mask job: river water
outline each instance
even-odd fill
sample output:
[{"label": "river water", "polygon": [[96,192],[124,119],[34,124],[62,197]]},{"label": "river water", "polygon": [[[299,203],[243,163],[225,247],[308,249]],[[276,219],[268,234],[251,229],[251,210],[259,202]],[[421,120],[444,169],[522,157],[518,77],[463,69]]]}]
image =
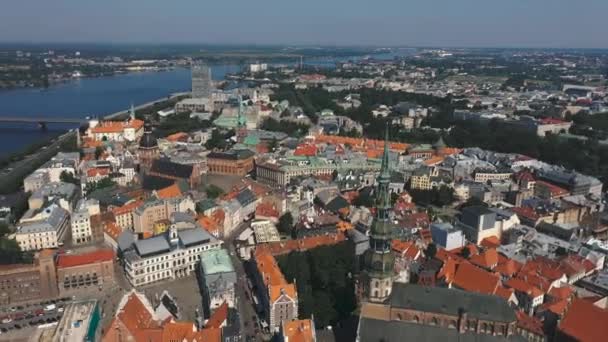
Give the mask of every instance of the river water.
[{"label": "river water", "polygon": [[[169,71],[132,73],[98,78],[86,78],[56,85],[46,89],[32,88],[0,91],[0,116],[83,118],[87,116],[101,116],[128,109],[131,103],[137,105],[165,97],[173,93],[189,91],[191,87],[191,77],[189,69],[178,68]],[[74,127],[69,125],[49,124],[45,133],[32,124],[16,124],[0,123],[0,158],[24,148],[29,145]],[[222,80],[227,73],[236,73],[242,68],[238,65],[212,65],[212,77],[216,80]],[[332,58],[305,61],[305,64],[326,67],[334,66],[337,60]],[[396,53],[373,55],[377,59],[388,59],[413,53],[409,50],[403,50]],[[341,59],[358,60],[359,56]]]},{"label": "river water", "polygon": [[[88,116],[101,116],[127,109],[131,103],[140,104],[168,96],[172,93],[189,91],[191,87],[191,78],[189,69],[174,69],[169,71],[132,73],[98,78],[86,78],[56,85],[46,89],[37,89],[33,88],[4,91],[0,91],[0,114],[5,116],[81,118]],[[49,124],[46,132],[39,130],[35,124],[16,124],[0,123],[0,158],[50,136],[74,127],[69,125]],[[239,65],[217,65],[212,67],[212,74],[214,79],[223,79],[226,73],[234,73],[240,70]]]}]

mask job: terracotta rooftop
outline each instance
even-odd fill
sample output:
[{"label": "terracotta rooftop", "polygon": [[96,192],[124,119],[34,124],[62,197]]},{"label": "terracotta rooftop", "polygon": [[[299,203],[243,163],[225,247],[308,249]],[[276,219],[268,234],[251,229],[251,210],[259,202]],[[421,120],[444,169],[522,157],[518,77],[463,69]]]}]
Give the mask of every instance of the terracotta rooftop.
[{"label": "terracotta rooftop", "polygon": [[475,265],[488,269],[493,269],[498,263],[498,252],[494,249],[489,249],[479,254],[470,256],[469,261]]},{"label": "terracotta rooftop", "polygon": [[264,203],[264,202],[259,204],[256,208],[256,212],[255,213],[256,217],[274,217],[278,218],[280,215],[279,211],[275,208],[277,207],[270,203]]},{"label": "terracotta rooftop", "polygon": [[604,341],[608,335],[608,311],[600,308],[589,302],[580,299],[576,299],[572,303],[559,325],[560,332],[578,341],[587,342]]},{"label": "terracotta rooftop", "polygon": [[290,240],[278,242],[274,242],[258,245],[256,249],[262,249],[273,255],[280,255],[295,251],[304,251],[322,246],[337,244],[346,240],[345,236],[341,232],[336,234],[332,234],[316,236],[294,240]]},{"label": "terracotta rooftop", "polygon": [[498,276],[475,266],[467,262],[463,262],[458,265],[454,276],[453,285],[464,290],[474,292],[485,294],[495,294],[498,286],[500,285],[500,280]]},{"label": "terracotta rooftop", "polygon": [[92,168],[87,170],[87,177],[106,176],[110,174],[110,169],[106,168]]},{"label": "terracotta rooftop", "polygon": [[500,246],[501,244],[499,239],[495,236],[491,236],[486,238],[485,238],[480,242],[480,246],[484,247],[485,248],[496,248]]},{"label": "terracotta rooftop", "polygon": [[543,296],[544,292],[538,288],[530,284],[524,280],[519,278],[511,278],[505,282],[505,285],[512,288],[518,292],[526,294],[531,298],[537,298]]},{"label": "terracotta rooftop", "polygon": [[316,156],[317,152],[317,148],[316,146],[312,144],[308,144],[304,143],[297,146],[294,152],[294,156]]},{"label": "terracotta rooftop", "polygon": [[509,277],[511,277],[515,275],[522,268],[522,264],[516,261],[511,259],[507,259],[507,260],[503,262],[499,262],[499,263],[494,269],[494,271],[499,273],[504,276]]},{"label": "terracotta rooftop", "polygon": [[142,200],[135,200],[137,201],[132,201],[120,207],[116,208],[112,210],[112,211],[116,217],[117,216],[131,212],[143,204],[145,202]]},{"label": "terracotta rooftop", "polygon": [[565,195],[569,193],[569,191],[563,188],[548,182],[540,180],[539,179],[536,183],[537,189],[539,186],[543,186],[547,188],[553,197]]},{"label": "terracotta rooftop", "polygon": [[96,127],[91,128],[91,132],[95,134],[112,133],[119,133],[123,132],[126,128],[133,128],[137,130],[141,129],[144,125],[144,122],[142,120],[134,119],[135,120],[123,121],[104,121],[100,122]]},{"label": "terracotta rooftop", "polygon": [[104,232],[114,240],[117,241],[118,237],[122,232],[122,228],[118,226],[115,222],[107,222],[104,226]]},{"label": "terracotta rooftop", "polygon": [[188,134],[184,132],[178,132],[167,136],[165,139],[171,142],[186,142],[188,139]]},{"label": "terracotta rooftop", "polygon": [[226,321],[228,317],[228,305],[225,301],[215,310],[205,325],[206,328],[221,328],[222,326]]},{"label": "terracotta rooftop", "polygon": [[301,320],[296,320],[285,322],[283,325],[283,335],[286,341],[293,342],[312,342],[316,341],[316,338],[313,323],[310,319],[305,319]]},{"label": "terracotta rooftop", "polygon": [[267,250],[258,248],[255,253],[255,258],[258,270],[262,277],[264,282],[268,289],[269,297],[272,302],[276,301],[283,293],[293,299],[297,299],[297,292],[294,284],[287,283],[275,259]]},{"label": "terracotta rooftop", "polygon": [[168,187],[156,191],[156,194],[157,198],[162,199],[166,199],[175,198],[181,196],[182,194],[181,190],[178,184],[174,182],[174,184]]},{"label": "terracotta rooftop", "polygon": [[115,253],[110,249],[101,249],[96,251],[88,253],[80,254],[59,254],[57,261],[57,267],[60,268],[72,267],[86,265],[100,262],[111,261],[115,258]]}]

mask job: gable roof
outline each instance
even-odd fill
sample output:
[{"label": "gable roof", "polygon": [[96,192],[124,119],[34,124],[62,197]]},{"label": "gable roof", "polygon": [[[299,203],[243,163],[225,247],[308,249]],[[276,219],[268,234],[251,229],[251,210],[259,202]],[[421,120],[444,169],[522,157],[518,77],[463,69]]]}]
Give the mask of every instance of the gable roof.
[{"label": "gable roof", "polygon": [[178,197],[182,195],[181,189],[177,183],[174,183],[174,184],[159,190],[156,193],[156,197],[160,199],[168,199]]},{"label": "gable roof", "polygon": [[471,256],[469,260],[475,265],[488,269],[493,269],[498,263],[498,252],[494,249],[489,249],[480,254]]},{"label": "gable roof", "polygon": [[482,320],[490,320],[504,322],[514,322],[516,318],[514,311],[505,300],[496,296],[439,287],[430,287],[412,284],[395,283],[392,294],[389,300],[391,307],[407,309],[458,316],[463,309],[466,310],[468,316],[474,318]]},{"label": "gable roof", "polygon": [[221,328],[222,324],[228,319],[228,305],[226,301],[215,310],[205,325],[206,328]]},{"label": "gable roof", "polygon": [[462,262],[457,266],[453,282],[452,284],[463,290],[485,294],[494,294],[501,281],[498,276],[475,266],[467,262]]}]

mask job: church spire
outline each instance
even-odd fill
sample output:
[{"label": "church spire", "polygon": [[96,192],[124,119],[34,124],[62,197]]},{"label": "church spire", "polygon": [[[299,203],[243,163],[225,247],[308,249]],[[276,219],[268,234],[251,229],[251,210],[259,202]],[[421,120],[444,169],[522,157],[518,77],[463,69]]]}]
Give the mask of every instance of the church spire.
[{"label": "church spire", "polygon": [[239,128],[242,128],[246,127],[246,118],[244,114],[243,106],[242,101],[242,96],[240,95],[238,96],[239,106],[238,110],[237,123]]},{"label": "church spire", "polygon": [[384,151],[383,153],[381,167],[380,174],[380,178],[384,178],[385,177],[390,179],[389,153],[389,131],[388,126],[387,124],[385,131]]},{"label": "church spire", "polygon": [[130,119],[133,120],[135,119],[135,109],[133,103],[134,102],[131,102],[130,111]]}]

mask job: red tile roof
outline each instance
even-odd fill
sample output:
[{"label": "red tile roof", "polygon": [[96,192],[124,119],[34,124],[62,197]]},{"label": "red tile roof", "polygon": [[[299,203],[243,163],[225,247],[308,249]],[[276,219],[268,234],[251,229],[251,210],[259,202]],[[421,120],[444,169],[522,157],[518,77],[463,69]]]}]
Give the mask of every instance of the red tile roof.
[{"label": "red tile roof", "polygon": [[224,323],[227,320],[228,316],[228,304],[225,302],[217,308],[213,313],[205,325],[206,328],[221,328]]},{"label": "red tile roof", "polygon": [[544,292],[538,288],[519,278],[511,278],[505,282],[505,286],[512,288],[518,292],[523,293],[527,295],[532,299],[537,298],[543,296]]},{"label": "red tile roof", "polygon": [[73,255],[64,254],[60,254],[57,259],[57,268],[63,268],[79,266],[97,263],[100,262],[111,261],[115,258],[115,253],[110,249],[101,249],[96,251],[88,253]]},{"label": "red tile roof", "polygon": [[475,265],[488,269],[493,269],[498,263],[498,252],[494,249],[489,249],[480,254],[470,256],[469,261]]},{"label": "red tile roof", "polygon": [[509,277],[511,277],[515,275],[521,269],[523,265],[520,263],[516,261],[511,259],[507,259],[507,260],[501,263],[494,268],[494,271],[499,273],[504,276]]},{"label": "red tile roof", "polygon": [[480,246],[484,247],[485,248],[496,248],[500,246],[501,244],[499,239],[495,236],[491,236],[486,238],[485,238],[480,242]]},{"label": "red tile roof", "polygon": [[315,145],[311,144],[301,144],[296,147],[296,148],[294,152],[294,156],[316,156],[317,154],[317,148]]},{"label": "red tile roof", "polygon": [[156,191],[156,195],[158,199],[169,199],[178,197],[182,195],[181,189],[180,188],[177,183],[174,183],[174,184],[170,186]]},{"label": "red tile roof", "polygon": [[309,319],[305,319],[301,320],[296,320],[283,323],[283,336],[285,341],[294,342],[312,342],[316,341],[313,321]]},{"label": "red tile roof", "polygon": [[116,216],[122,215],[131,212],[144,203],[144,201],[142,200],[135,200],[137,201],[132,201],[120,207],[116,208],[112,210],[113,214]]},{"label": "red tile roof", "polygon": [[467,262],[463,262],[458,265],[454,276],[453,285],[464,290],[474,292],[485,294],[495,294],[498,286],[500,285],[500,280],[498,276],[475,266]]},{"label": "red tile roof", "polygon": [[600,308],[584,300],[577,299],[572,302],[558,328],[561,333],[581,342],[588,342],[605,341],[608,334],[608,311]]},{"label": "red tile roof", "polygon": [[123,122],[125,121],[103,121],[98,124],[98,126],[91,128],[91,132],[95,134],[96,133],[100,134],[107,133],[120,133],[124,131],[124,129],[131,128],[138,130],[144,126],[144,122],[141,120],[136,119]]},{"label": "red tile roof", "polygon": [[345,235],[341,233],[332,234],[310,237],[301,239],[267,243],[258,245],[256,249],[263,249],[273,255],[280,255],[289,253],[293,251],[304,251],[322,246],[337,244],[346,240]]}]

